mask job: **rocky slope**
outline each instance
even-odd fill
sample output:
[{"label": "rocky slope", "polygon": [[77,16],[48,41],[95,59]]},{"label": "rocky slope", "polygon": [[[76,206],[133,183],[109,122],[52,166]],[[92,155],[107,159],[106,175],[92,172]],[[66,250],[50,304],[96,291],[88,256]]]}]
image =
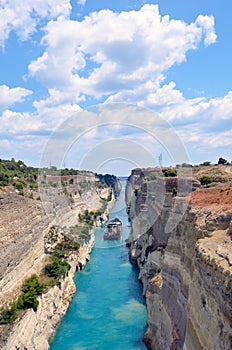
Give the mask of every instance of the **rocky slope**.
[{"label": "rocky slope", "polygon": [[[33,196],[37,199],[28,198],[27,194],[20,196],[12,187],[0,189],[0,243],[1,247],[0,266],[0,307],[8,305],[17,298],[20,293],[23,281],[34,273],[39,275],[47,260],[45,245],[50,228],[54,225],[59,225],[67,228],[79,224],[81,214],[92,211],[98,212],[94,219],[94,225],[99,225],[108,219],[108,212],[115,200],[114,189],[99,182],[99,178],[90,172],[84,175],[57,177],[47,176],[46,181],[40,188],[40,192]],[[66,311],[75,289],[72,278],[75,272],[77,262],[84,266],[89,257],[90,251],[93,245],[93,234],[88,245],[84,245],[77,254],[69,256],[69,262],[72,267],[67,278],[61,284],[61,288],[54,287],[41,297],[38,311],[28,310],[26,314],[9,329],[11,336],[6,338],[6,332],[0,339],[0,347],[6,349],[47,349],[49,339],[57,324]]]},{"label": "rocky slope", "polygon": [[[145,343],[152,349],[159,350],[175,349],[196,350],[200,349],[213,350],[228,350],[232,348],[232,310],[231,306],[232,294],[232,245],[231,241],[232,231],[232,189],[228,181],[225,188],[200,188],[187,197],[183,196],[173,196],[168,187],[169,179],[154,178],[154,170],[137,169],[132,174],[127,185],[127,198],[128,210],[132,223],[132,230],[129,242],[131,261],[139,266],[140,272],[140,279],[143,284],[146,299],[148,316],[147,322],[148,326],[144,339]],[[153,171],[153,177],[148,175]]]},{"label": "rocky slope", "polygon": [[60,287],[56,286],[50,289],[46,293],[39,297],[39,305],[38,309],[35,313],[33,309],[29,309],[24,316],[15,326],[8,339],[7,344],[3,346],[3,350],[11,350],[13,349],[24,350],[28,349],[33,350],[42,350],[49,349],[48,341],[53,334],[57,325],[65,314],[68,308],[70,302],[76,290],[76,289],[73,279],[76,269],[77,260],[84,267],[86,263],[90,258],[90,253],[94,244],[94,236],[92,231],[91,239],[88,244],[82,247],[77,255],[71,255],[68,262],[72,265],[68,275],[61,283]]}]

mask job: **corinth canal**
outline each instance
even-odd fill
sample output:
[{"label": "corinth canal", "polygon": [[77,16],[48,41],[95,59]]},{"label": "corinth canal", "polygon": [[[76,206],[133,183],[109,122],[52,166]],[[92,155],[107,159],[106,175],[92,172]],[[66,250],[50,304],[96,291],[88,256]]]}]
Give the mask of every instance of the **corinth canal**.
[{"label": "corinth canal", "polygon": [[122,181],[122,189],[120,195],[110,213],[110,219],[117,217],[122,221],[123,225],[122,237],[121,241],[103,241],[103,228],[95,228],[95,246],[91,254],[91,259],[83,271],[76,273],[75,280],[77,290],[66,315],[58,327],[55,335],[50,344],[51,350],[141,350],[146,348],[142,341],[143,334],[146,326],[146,309],[142,295],[142,287],[138,280],[138,272],[130,263],[128,257],[128,250],[125,245],[125,240],[129,234],[128,220],[125,203],[125,189],[126,181]]}]

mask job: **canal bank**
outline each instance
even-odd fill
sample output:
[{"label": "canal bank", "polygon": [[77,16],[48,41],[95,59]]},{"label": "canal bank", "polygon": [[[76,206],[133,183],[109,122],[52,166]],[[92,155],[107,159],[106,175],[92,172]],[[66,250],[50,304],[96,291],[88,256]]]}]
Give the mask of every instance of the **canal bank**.
[{"label": "canal bank", "polygon": [[92,252],[90,261],[84,270],[76,274],[75,279],[77,290],[71,303],[67,313],[63,319],[50,343],[51,350],[59,350],[63,349],[72,350],[90,350],[94,349],[109,350],[123,349],[128,350],[141,350],[146,348],[142,342],[142,338],[146,327],[146,309],[142,295],[142,288],[138,278],[138,272],[136,268],[130,264],[128,256],[128,250],[125,244],[125,239],[128,237],[130,228],[128,224],[125,202],[125,181],[123,181],[120,195],[110,214],[110,219],[117,216],[123,222],[122,239],[119,241],[103,241],[103,227],[95,228],[95,246]]}]

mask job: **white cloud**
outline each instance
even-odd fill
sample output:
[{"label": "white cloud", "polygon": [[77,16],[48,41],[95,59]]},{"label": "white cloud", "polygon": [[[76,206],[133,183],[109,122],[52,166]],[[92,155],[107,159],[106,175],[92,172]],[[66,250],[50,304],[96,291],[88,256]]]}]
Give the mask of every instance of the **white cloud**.
[{"label": "white cloud", "polygon": [[62,106],[68,102],[69,100],[74,101],[78,103],[85,100],[85,96],[79,96],[76,91],[67,87],[67,88],[64,92],[59,89],[53,88],[55,89],[48,89],[49,95],[49,97],[43,100],[38,101],[34,101],[33,106],[38,110],[40,110],[44,108],[55,107],[60,105]]},{"label": "white cloud", "polygon": [[218,130],[216,130],[209,132],[202,128],[201,124],[197,124],[195,127],[187,125],[177,129],[178,133],[185,145],[191,144],[195,146],[193,147],[204,150],[202,149],[213,150],[214,153],[216,148],[221,148],[230,149],[230,156],[231,158],[232,136],[232,130],[231,128],[225,131],[218,132]]},{"label": "white cloud", "polygon": [[174,126],[188,124],[195,124],[201,122],[203,127],[208,128],[226,129],[231,122],[232,118],[232,91],[229,91],[224,97],[218,98],[212,98],[208,100],[204,97],[200,97],[192,99],[186,99],[181,92],[176,87],[176,85],[173,81],[160,87],[150,82],[145,83],[132,91],[130,90],[124,92],[120,92],[112,96],[107,99],[107,103],[124,101],[126,103],[131,103],[139,105],[137,106],[148,108],[162,115],[164,119],[172,123]]},{"label": "white cloud", "polygon": [[[48,97],[39,101],[34,101],[35,113],[17,113],[6,109],[0,117],[0,134],[14,136],[14,142],[5,140],[4,147],[15,152],[21,149],[26,159],[30,157],[30,148],[38,155],[42,151],[44,141],[48,134],[67,118],[81,110],[78,103],[86,98],[86,95],[91,95],[97,99],[108,97],[107,102],[128,102],[157,111],[164,119],[170,121],[185,142],[196,147],[210,147],[214,149],[222,146],[231,147],[231,136],[232,92],[221,98],[212,98],[207,100],[203,97],[187,100],[177,88],[174,82],[164,83],[166,73],[169,68],[186,60],[186,55],[189,50],[196,50],[202,40],[206,46],[214,43],[216,39],[213,17],[199,15],[195,22],[188,24],[182,21],[170,19],[168,15],[161,18],[157,5],[146,5],[138,11],[115,13],[109,10],[103,10],[85,17],[83,21],[73,21],[68,19],[70,11],[70,2],[61,0],[27,0],[26,5],[19,1],[7,0],[1,14],[3,21],[0,27],[0,43],[6,40],[11,30],[15,30],[23,41],[36,30],[36,26],[42,18],[52,19],[45,27],[46,32],[41,44],[45,46],[45,52],[29,65],[29,73],[48,89]],[[4,85],[0,89],[0,108],[7,108],[20,101],[33,92],[19,87],[11,89]],[[92,148],[91,138],[86,136],[84,141]],[[40,141],[36,134],[45,136]]]},{"label": "white cloud", "polygon": [[[203,99],[185,100],[181,93],[176,89],[174,82],[157,90],[157,94],[152,102],[156,101],[162,119],[171,121],[172,126],[186,146],[190,149],[190,161],[194,161],[194,159],[207,159],[213,161],[216,153],[217,148],[223,148],[226,153],[220,154],[230,159],[229,155],[231,151],[232,141],[231,119],[232,113],[232,92],[230,92],[224,97],[207,101]],[[0,129],[1,139],[12,137],[15,141],[5,142],[2,146],[9,151],[10,155],[20,158],[20,149],[25,159],[30,159],[31,155],[31,149],[33,149],[33,159],[35,153],[38,158],[42,151],[46,141],[52,132],[64,121],[74,115],[78,116],[74,120],[78,121],[82,112],[78,105],[65,104],[54,106],[47,106],[39,103],[36,113],[18,113],[6,110],[0,118]],[[103,118],[106,118],[105,113],[108,113],[107,117],[109,121],[113,119],[115,121],[120,118],[122,125],[107,128],[100,130],[96,135],[96,130],[89,129],[88,122],[91,118],[91,114],[86,111],[86,129],[90,131],[90,134],[84,134],[81,140],[78,141],[79,152],[79,156],[86,152],[86,149],[91,150],[99,143],[114,138],[118,140],[135,140],[151,151],[153,150],[154,157],[161,152],[156,143],[156,139],[152,140],[146,134],[144,140],[138,132],[134,124],[135,129],[126,127],[122,124],[128,124],[128,114],[126,105],[120,109],[114,111],[114,103],[106,110],[104,110],[104,117],[100,113],[98,117],[98,123],[102,124]],[[154,134],[159,140],[159,124],[156,128],[154,117],[154,113],[148,110],[145,119],[143,109],[137,109],[135,105],[138,125],[140,125],[140,118],[144,119],[146,124],[152,126],[154,130]],[[171,141],[170,133],[167,131],[165,141],[168,145]],[[151,109],[156,110],[154,103]],[[167,162],[168,156],[164,156]],[[207,153],[205,157],[203,151]],[[30,148],[27,147],[30,143]],[[212,154],[209,156],[211,150]]]},{"label": "white cloud", "polygon": [[28,90],[24,88],[19,87],[13,88],[10,89],[8,86],[4,85],[0,85],[0,110],[7,108],[17,102],[22,102],[26,96],[32,94],[32,91]]},{"label": "white cloud", "polygon": [[98,99],[118,93],[131,93],[142,86],[152,85],[158,88],[167,70],[174,65],[186,61],[186,52],[196,49],[202,39],[207,45],[213,42],[214,25],[213,18],[208,16],[199,16],[192,24],[187,24],[183,21],[170,19],[169,16],[160,17],[158,6],[146,4],[138,11],[115,13],[109,10],[103,10],[85,17],[84,21],[73,21],[61,18],[53,22],[49,22],[46,28],[46,34],[41,42],[47,47],[43,55],[29,65],[29,74],[52,91],[66,92],[66,102],[75,103],[83,95],[91,95]]},{"label": "white cloud", "polygon": [[205,34],[204,44],[207,46],[216,42],[217,36],[214,29],[214,17],[212,16],[207,16],[199,15],[197,18],[196,22]]},{"label": "white cloud", "polygon": [[15,112],[8,109],[3,112],[0,116],[0,134],[5,135],[13,135],[16,137],[22,135],[26,135],[31,136],[35,134],[46,135],[50,133],[54,130],[65,120],[74,114],[80,112],[81,108],[77,105],[64,104],[54,107],[49,107],[39,106],[36,112],[32,113],[26,112]]},{"label": "white cloud", "polygon": [[71,9],[70,0],[28,0],[24,1],[18,0],[2,0],[0,4],[0,45],[4,46],[4,43],[8,38],[11,31],[15,31],[21,40],[25,40],[28,39],[29,35],[36,31],[36,26],[40,23],[41,19],[51,20],[56,18],[60,16],[68,17],[70,13]]},{"label": "white cloud", "polygon": [[9,110],[5,110],[2,114],[0,118],[1,121],[0,126],[0,133],[7,134],[21,134],[21,133],[25,134],[41,130],[42,125],[41,121],[37,118],[36,118],[29,113],[22,113],[14,112]]}]

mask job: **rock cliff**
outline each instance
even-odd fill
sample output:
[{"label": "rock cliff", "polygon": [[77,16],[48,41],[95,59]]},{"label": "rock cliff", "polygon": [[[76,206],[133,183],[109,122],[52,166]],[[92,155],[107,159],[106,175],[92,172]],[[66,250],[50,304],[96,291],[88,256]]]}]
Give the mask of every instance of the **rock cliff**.
[{"label": "rock cliff", "polygon": [[140,272],[139,278],[143,284],[143,289],[147,305],[147,330],[144,336],[144,341],[151,349],[158,350],[178,349],[193,350],[228,350],[232,348],[232,311],[231,307],[232,293],[232,245],[231,241],[232,199],[232,187],[220,188],[198,189],[187,197],[183,196],[174,196],[168,189],[167,180],[158,176],[149,176],[153,170],[136,169],[130,176],[127,187],[127,198],[128,212],[131,219],[132,229],[129,241],[131,261],[139,266]]},{"label": "rock cliff", "polygon": [[[66,229],[80,223],[80,215],[91,212],[94,227],[107,221],[109,210],[115,201],[114,188],[100,182],[95,174],[89,173],[85,175],[55,177],[57,176],[47,176],[46,181],[40,188],[40,192],[33,196],[37,199],[28,198],[26,194],[22,197],[12,187],[0,189],[0,243],[1,247],[0,266],[0,306],[6,306],[16,300],[21,291],[22,284],[25,279],[35,273],[39,275],[47,260],[48,244],[47,239],[52,225],[58,225]],[[17,349],[23,350],[28,349],[48,349],[48,340],[51,336],[57,324],[65,313],[75,290],[73,279],[77,264],[84,266],[94,243],[93,232],[89,243],[82,246],[77,254],[70,255],[68,261],[71,266],[68,276],[61,282],[60,288],[56,286],[50,289],[39,298],[40,303],[37,312],[29,310],[9,328],[0,336],[0,347],[8,350]],[[4,326],[0,326],[0,333]]]},{"label": "rock cliff", "polygon": [[3,350],[11,350],[13,349],[24,350],[28,349],[33,350],[44,350],[49,349],[48,341],[53,334],[57,325],[65,314],[76,289],[73,279],[76,269],[76,262],[81,262],[83,268],[90,257],[90,253],[94,244],[94,236],[92,231],[90,242],[82,247],[81,247],[77,255],[71,255],[68,260],[71,265],[71,269],[68,275],[61,283],[60,287],[56,286],[49,289],[46,293],[39,297],[39,305],[38,309],[35,313],[33,309],[29,309],[21,320],[17,322],[5,346],[3,346]]}]

